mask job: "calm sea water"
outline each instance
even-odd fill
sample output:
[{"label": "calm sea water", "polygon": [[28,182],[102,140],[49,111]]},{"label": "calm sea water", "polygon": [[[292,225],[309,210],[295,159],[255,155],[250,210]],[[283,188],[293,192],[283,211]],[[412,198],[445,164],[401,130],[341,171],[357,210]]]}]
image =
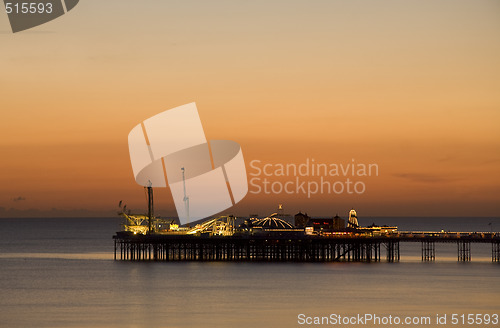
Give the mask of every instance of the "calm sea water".
[{"label": "calm sea water", "polygon": [[[447,324],[439,327],[500,327],[500,325],[451,325],[451,314],[500,314],[500,264],[491,262],[491,245],[472,245],[472,263],[460,263],[456,261],[456,244],[436,245],[436,263],[420,263],[420,244],[402,244],[402,261],[398,263],[209,263],[133,263],[113,261],[113,233],[119,229],[119,218],[70,219],[0,219],[3,232],[0,243],[0,327],[305,327],[298,323],[298,315],[317,316],[369,314],[398,317],[429,316],[432,320],[430,327],[438,327],[435,321],[436,314],[447,314]],[[399,226],[401,230],[499,231],[500,218],[452,218],[438,219],[416,218],[391,218],[360,221],[365,225],[375,223]],[[337,327],[359,327],[363,325],[325,325]],[[368,324],[364,327],[385,327],[390,325]]]}]

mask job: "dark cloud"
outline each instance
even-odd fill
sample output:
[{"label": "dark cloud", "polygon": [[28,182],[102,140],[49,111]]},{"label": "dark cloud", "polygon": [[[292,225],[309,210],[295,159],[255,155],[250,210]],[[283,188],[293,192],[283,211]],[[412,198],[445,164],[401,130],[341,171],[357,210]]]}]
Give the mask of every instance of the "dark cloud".
[{"label": "dark cloud", "polygon": [[15,202],[24,201],[26,200],[26,198],[22,196],[20,196],[13,198],[14,203]]},{"label": "dark cloud", "polygon": [[0,218],[32,218],[39,217],[41,218],[58,217],[116,217],[116,212],[112,210],[106,211],[96,211],[84,209],[60,209],[54,208],[47,210],[43,210],[34,208],[26,209],[6,208],[0,206]]}]

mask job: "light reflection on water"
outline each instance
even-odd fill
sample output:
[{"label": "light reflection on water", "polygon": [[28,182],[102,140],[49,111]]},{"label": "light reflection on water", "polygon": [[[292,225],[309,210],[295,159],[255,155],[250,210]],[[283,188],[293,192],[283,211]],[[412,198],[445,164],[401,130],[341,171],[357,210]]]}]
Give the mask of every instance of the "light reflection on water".
[{"label": "light reflection on water", "polygon": [[[52,259],[75,260],[95,260],[110,261],[114,260],[114,253],[109,253],[102,252],[98,253],[0,253],[0,259]],[[403,254],[399,262],[401,263],[410,262],[416,263],[417,262],[422,262],[421,255],[405,255]],[[457,256],[452,256],[448,253],[444,255],[438,256],[434,262],[457,262]],[[477,262],[491,262],[491,257],[485,256],[481,256],[479,257],[475,257],[470,261]],[[383,254],[380,262],[386,262]]]},{"label": "light reflection on water", "polygon": [[75,260],[44,258],[2,258],[0,272],[3,278],[0,282],[3,297],[0,301],[2,322],[6,327],[21,326],[54,327],[236,327],[297,327],[297,314],[302,313],[310,315],[373,313],[379,315],[433,315],[440,313],[467,313],[471,311],[485,313],[498,311],[500,303],[498,299],[500,266],[490,263],[273,263],[156,262],[122,262],[82,259]]},{"label": "light reflection on water", "polygon": [[438,313],[500,313],[500,265],[492,263],[490,244],[472,245],[472,263],[457,263],[457,244],[436,244],[436,263],[421,263],[419,243],[401,244],[401,263],[276,263],[198,262],[127,262],[113,261],[113,241],[111,237],[116,226],[114,222],[88,225],[88,221],[68,222],[50,221],[9,221],[11,233],[0,240],[0,327],[239,327],[304,327],[297,324],[297,316],[300,312],[310,316],[327,316],[332,313],[351,315],[362,313],[405,316],[428,315],[433,317]]},{"label": "light reflection on water", "polygon": [[107,253],[101,252],[103,253],[0,253],[0,259],[55,259],[78,260],[113,260],[114,256],[113,253]]}]

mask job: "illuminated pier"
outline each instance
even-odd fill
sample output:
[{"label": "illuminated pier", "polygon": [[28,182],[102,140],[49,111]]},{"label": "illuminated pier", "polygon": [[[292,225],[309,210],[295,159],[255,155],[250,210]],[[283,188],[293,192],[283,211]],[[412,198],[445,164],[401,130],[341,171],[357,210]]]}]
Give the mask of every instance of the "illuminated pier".
[{"label": "illuminated pier", "polygon": [[308,262],[377,262],[384,259],[388,262],[397,262],[401,260],[400,243],[421,243],[422,261],[436,261],[436,243],[457,243],[457,261],[471,261],[471,243],[492,243],[492,261],[500,264],[500,234],[492,232],[434,232],[430,231],[410,232],[398,231],[397,227],[381,226],[372,225],[368,227],[359,226],[356,210],[351,209],[346,228],[345,221],[337,215],[331,218],[312,218],[301,212],[295,215],[295,225],[284,219],[290,216],[284,214],[282,205],[278,205],[278,212],[263,218],[248,218],[236,228],[236,218],[232,216],[223,216],[210,219],[193,227],[180,227],[172,220],[164,220],[154,217],[152,186],[147,188],[148,202],[148,214],[132,214],[126,211],[126,206],[119,203],[120,210],[119,214],[125,218],[124,230],[114,236],[114,260],[149,261],[285,261]]}]

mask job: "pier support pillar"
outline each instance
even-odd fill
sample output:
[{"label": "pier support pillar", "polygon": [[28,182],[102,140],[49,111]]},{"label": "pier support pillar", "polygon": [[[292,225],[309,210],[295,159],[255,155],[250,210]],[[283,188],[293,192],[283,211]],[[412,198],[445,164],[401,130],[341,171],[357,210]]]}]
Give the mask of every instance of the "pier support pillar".
[{"label": "pier support pillar", "polygon": [[429,241],[425,240],[427,241],[422,241],[422,261],[435,261],[435,242],[433,241]]},{"label": "pier support pillar", "polygon": [[498,263],[500,263],[500,242],[498,241],[493,241],[492,244],[492,261]]},{"label": "pier support pillar", "polygon": [[391,240],[386,243],[387,253],[387,261],[390,262],[396,262],[400,260],[399,243],[399,241],[395,241]]},{"label": "pier support pillar", "polygon": [[470,241],[465,241],[459,240],[458,243],[458,261],[470,261],[471,259],[471,250]]}]

